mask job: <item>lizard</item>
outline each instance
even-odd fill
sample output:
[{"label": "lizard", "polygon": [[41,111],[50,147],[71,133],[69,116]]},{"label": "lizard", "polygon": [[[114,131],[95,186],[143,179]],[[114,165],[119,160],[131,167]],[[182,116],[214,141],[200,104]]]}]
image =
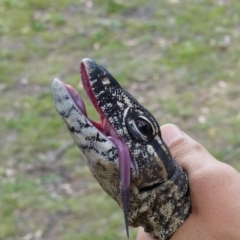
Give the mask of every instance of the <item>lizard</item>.
[{"label": "lizard", "polygon": [[100,121],[96,122],[88,117],[85,105],[80,96],[74,88],[55,78],[52,84],[52,94],[56,109],[66,125],[75,143],[82,152],[86,162],[93,175],[105,192],[113,198],[123,210],[127,235],[129,239],[128,226],[136,227],[141,226],[152,236],[162,240],[168,240],[186,219],[190,213],[191,209],[189,184],[187,175],[172,156],[161,135],[159,124],[150,112],[142,106],[132,95],[122,88],[115,78],[104,68],[89,58],[84,58],[80,64],[80,72],[84,89],[100,117]]}]

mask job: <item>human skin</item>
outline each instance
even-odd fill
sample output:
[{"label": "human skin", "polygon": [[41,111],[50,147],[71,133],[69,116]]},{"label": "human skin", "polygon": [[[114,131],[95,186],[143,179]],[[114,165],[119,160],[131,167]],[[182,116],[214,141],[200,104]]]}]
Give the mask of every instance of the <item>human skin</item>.
[{"label": "human skin", "polygon": [[[182,168],[187,172],[189,179],[192,211],[190,215],[169,240],[240,240],[240,173],[230,166],[217,160],[200,144],[181,131],[176,125],[168,124],[161,127],[162,135],[163,139],[168,146],[173,156]],[[136,240],[156,240],[156,238],[152,238],[149,234],[144,232],[143,228],[139,228],[138,234]]]}]

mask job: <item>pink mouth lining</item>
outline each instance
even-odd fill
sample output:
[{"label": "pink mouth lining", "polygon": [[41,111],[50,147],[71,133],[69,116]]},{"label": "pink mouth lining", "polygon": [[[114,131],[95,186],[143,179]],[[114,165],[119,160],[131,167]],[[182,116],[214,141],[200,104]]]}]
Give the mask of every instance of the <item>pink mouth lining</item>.
[{"label": "pink mouth lining", "polygon": [[93,125],[109,139],[115,146],[118,154],[119,164],[120,191],[123,207],[127,235],[129,239],[128,220],[128,215],[130,192],[130,169],[132,168],[135,176],[139,175],[138,174],[137,167],[135,162],[132,157],[127,146],[119,136],[108,120],[105,116],[100,107],[98,106],[97,101],[93,92],[90,85],[89,78],[87,72],[85,68],[84,61],[81,64],[81,72],[82,82],[85,90],[92,103],[100,116],[100,122],[97,122],[89,118],[88,118],[86,109],[85,105],[83,101],[75,89],[69,85],[66,85],[66,87],[73,100],[79,109]]}]

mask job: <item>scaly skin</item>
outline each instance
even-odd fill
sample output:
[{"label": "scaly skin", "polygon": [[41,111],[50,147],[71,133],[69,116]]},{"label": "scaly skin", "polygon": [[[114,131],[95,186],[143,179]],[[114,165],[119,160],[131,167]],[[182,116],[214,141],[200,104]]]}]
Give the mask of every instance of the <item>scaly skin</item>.
[{"label": "scaly skin", "polygon": [[84,104],[80,97],[72,87],[63,83],[57,79],[54,80],[52,87],[53,98],[58,112],[66,124],[76,144],[82,152],[89,167],[93,175],[102,187],[111,197],[115,199],[121,208],[123,208],[126,224],[134,227],[141,226],[153,236],[157,237],[162,240],[169,239],[172,235],[180,226],[188,216],[190,212],[190,199],[188,181],[187,175],[172,157],[167,147],[163,141],[158,123],[150,113],[144,108],[127,92],[122,88],[106,69],[98,65],[93,61],[89,59],[83,59],[81,66],[81,75],[84,87],[88,95],[99,114],[101,118],[101,122],[97,123],[88,118]]}]

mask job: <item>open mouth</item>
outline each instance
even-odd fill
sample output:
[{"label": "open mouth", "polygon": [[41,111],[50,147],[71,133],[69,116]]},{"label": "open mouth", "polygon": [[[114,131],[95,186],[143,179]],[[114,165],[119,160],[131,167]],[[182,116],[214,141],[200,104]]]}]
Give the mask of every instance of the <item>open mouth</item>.
[{"label": "open mouth", "polygon": [[85,105],[83,101],[77,91],[71,86],[67,84],[65,84],[66,87],[73,100],[79,109],[92,124],[101,132],[107,137],[112,140],[113,137],[114,139],[114,143],[118,144],[122,141],[119,137],[115,130],[111,125],[107,118],[104,115],[104,114],[99,106],[98,107],[97,101],[91,88],[88,75],[86,71],[83,63],[81,63],[81,69],[82,83],[87,94],[93,105],[99,114],[100,118],[99,122],[93,120],[88,117]]},{"label": "open mouth", "polygon": [[128,234],[128,213],[130,193],[130,174],[132,169],[134,175],[138,177],[138,173],[136,164],[130,153],[128,148],[124,141],[120,138],[116,131],[112,126],[103,112],[99,106],[90,84],[90,79],[88,73],[88,59],[84,59],[81,63],[81,73],[82,83],[87,94],[93,105],[99,114],[100,118],[99,122],[93,120],[88,117],[85,105],[83,101],[75,89],[71,86],[66,84],[66,88],[75,104],[84,116],[91,122],[93,126],[103,134],[113,143],[116,148],[118,154],[119,166],[119,171],[120,193],[122,201],[127,234]]}]

